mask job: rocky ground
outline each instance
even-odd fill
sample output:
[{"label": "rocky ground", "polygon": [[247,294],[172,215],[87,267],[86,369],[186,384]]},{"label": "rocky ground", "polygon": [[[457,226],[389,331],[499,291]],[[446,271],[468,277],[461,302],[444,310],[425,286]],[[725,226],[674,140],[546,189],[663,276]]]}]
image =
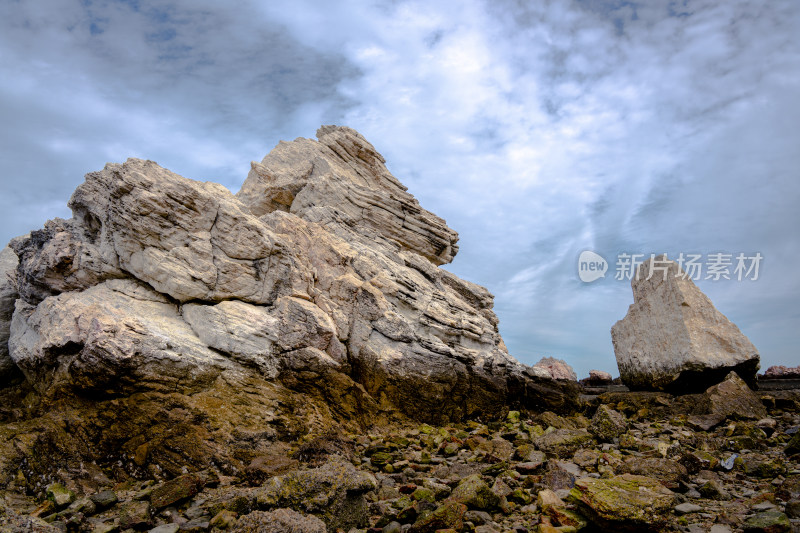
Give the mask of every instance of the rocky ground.
[{"label": "rocky ground", "polygon": [[[504,419],[486,423],[475,421],[445,426],[402,424],[355,433],[334,429],[291,442],[253,459],[245,470],[234,476],[223,475],[211,468],[163,480],[144,475],[115,483],[108,481],[120,472],[105,464],[94,476],[101,479],[93,493],[80,493],[79,485],[64,477],[36,493],[22,466],[0,498],[0,531],[175,532],[179,531],[290,532],[409,532],[646,531],[800,531],[800,391],[741,392],[729,380],[701,395],[673,396],[666,393],[616,392],[583,396],[583,412],[568,416],[510,411]],[[695,406],[706,403],[712,407],[698,411]]]}]

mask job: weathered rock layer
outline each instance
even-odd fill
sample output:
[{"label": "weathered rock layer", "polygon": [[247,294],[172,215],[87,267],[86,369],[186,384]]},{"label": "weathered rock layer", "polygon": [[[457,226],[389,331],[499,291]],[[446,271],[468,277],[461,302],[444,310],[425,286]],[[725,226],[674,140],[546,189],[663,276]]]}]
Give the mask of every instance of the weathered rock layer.
[{"label": "weathered rock layer", "polygon": [[[252,438],[230,428],[260,427],[231,406],[264,407],[263,426],[291,433],[298,427],[324,426],[332,421],[366,423],[400,415],[435,422],[473,417],[497,417],[513,407],[567,411],[575,407],[577,384],[552,379],[548,373],[520,364],[509,355],[498,332],[491,293],[438,267],[455,256],[457,235],[442,219],[425,210],[387,170],[379,153],[354,129],[321,127],[317,141],[302,139],[280,145],[252,170],[238,196],[219,185],[185,179],[149,161],[134,159],[88,174],[69,202],[74,218],[50,220],[43,229],[13,240],[0,257],[0,389],[23,374],[37,399],[36,408],[9,405],[4,416],[15,419],[47,414],[59,401],[88,440],[104,450],[123,448],[139,458],[129,470],[146,468],[161,453],[161,466],[179,472],[181,460],[163,450],[164,432],[114,433],[103,429],[98,412],[124,411],[133,395],[142,395],[135,421],[175,417],[193,427],[183,437],[193,442],[186,464],[207,452],[236,469],[244,465],[230,450]],[[42,451],[30,442],[15,448],[17,457]],[[56,423],[51,440],[67,439]],[[171,405],[169,414],[159,409],[159,400]],[[95,411],[75,411],[75,404]],[[91,457],[91,449],[76,454]]]}]

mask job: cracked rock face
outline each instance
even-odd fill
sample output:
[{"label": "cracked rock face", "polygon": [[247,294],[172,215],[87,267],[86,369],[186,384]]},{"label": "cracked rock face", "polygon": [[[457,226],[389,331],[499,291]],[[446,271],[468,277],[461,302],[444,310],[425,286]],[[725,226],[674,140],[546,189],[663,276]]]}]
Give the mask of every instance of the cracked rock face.
[{"label": "cracked rock face", "polygon": [[219,379],[237,382],[256,378],[336,402],[347,396],[354,400],[339,412],[396,412],[422,420],[441,421],[469,416],[497,416],[511,405],[566,411],[575,405],[576,387],[517,362],[508,353],[498,331],[491,293],[438,267],[455,256],[457,236],[439,217],[425,210],[387,170],[382,157],[360,134],[348,128],[328,126],[319,129],[318,141],[302,139],[280,144],[260,162],[255,164],[237,196],[220,185],[185,179],[149,161],[132,159],[89,174],[70,199],[73,219],[48,221],[45,228],[14,240],[0,258],[0,307],[0,334],[9,333],[8,352],[0,351],[0,373],[18,369],[43,397],[57,398],[74,394],[103,398],[146,391],[192,394],[209,389]]},{"label": "cracked rock face", "polygon": [[18,297],[16,286],[16,272],[18,264],[17,255],[7,246],[0,251],[0,384],[9,379],[18,372],[8,350],[8,340],[10,332],[10,326],[15,306],[15,302]]},{"label": "cracked rock face", "polygon": [[[759,355],[757,350],[745,335],[721,313],[673,261],[664,261],[663,257],[655,259],[661,263],[649,277],[651,259],[641,265],[631,282],[634,298],[626,316],[612,327],[611,333],[621,379],[630,389],[647,390],[664,390],[674,392],[697,392],[723,380],[733,370],[752,386],[759,368]],[[658,269],[662,266],[666,266],[665,272]]]}]

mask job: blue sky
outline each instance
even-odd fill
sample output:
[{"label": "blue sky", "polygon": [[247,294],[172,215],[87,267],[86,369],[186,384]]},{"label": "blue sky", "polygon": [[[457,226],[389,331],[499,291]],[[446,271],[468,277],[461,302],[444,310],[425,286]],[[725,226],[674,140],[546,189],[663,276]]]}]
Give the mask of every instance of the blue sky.
[{"label": "blue sky", "polygon": [[[388,167],[422,203],[460,233],[460,253],[448,269],[493,291],[502,333],[512,355],[530,364],[547,355],[566,359],[582,377],[593,367],[617,374],[609,330],[633,302],[628,282],[613,279],[618,253],[762,254],[758,280],[697,281],[719,309],[735,322],[761,351],[762,365],[800,365],[799,209],[800,191],[800,4],[794,0],[766,2],[622,1],[271,2],[151,1],[0,1],[0,239],[4,241],[42,226],[47,218],[71,216],[65,204],[84,174],[130,157],[148,158],[186,177],[219,182],[237,192],[253,160],[259,160],[280,140],[312,136],[320,124],[348,125],[360,131],[386,158]],[[582,250],[594,250],[611,262],[607,277],[587,284],[578,279],[577,259]]]}]

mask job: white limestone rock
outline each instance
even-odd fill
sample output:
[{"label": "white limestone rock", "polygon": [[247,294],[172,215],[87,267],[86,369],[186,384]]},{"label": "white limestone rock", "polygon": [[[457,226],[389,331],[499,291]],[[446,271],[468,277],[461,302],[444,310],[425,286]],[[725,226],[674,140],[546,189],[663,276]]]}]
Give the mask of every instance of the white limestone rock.
[{"label": "white limestone rock", "polygon": [[[650,259],[640,266],[631,282],[634,298],[626,316],[612,327],[611,334],[622,381],[630,388],[642,390],[699,391],[723,380],[730,371],[735,371],[752,386],[759,367],[759,355],[757,350],[745,335],[725,317],[683,272],[677,263],[670,261],[655,266],[666,266],[666,275],[656,268],[650,277]],[[665,261],[663,257],[657,257],[655,261]]]},{"label": "white limestone rock", "polygon": [[134,280],[110,280],[83,291],[68,292],[46,298],[35,307],[18,298],[12,322],[9,344],[11,356],[30,382],[44,395],[54,395],[63,391],[76,391],[105,394],[117,394],[125,390],[147,389],[191,391],[207,385],[224,370],[236,371],[235,365],[227,358],[208,348],[180,316],[178,306],[146,286]]},{"label": "white limestone rock", "polygon": [[259,163],[253,163],[249,175],[237,197],[258,216],[277,210],[287,211],[324,226],[346,239],[353,233],[367,237],[373,242],[383,239],[419,254],[436,265],[449,263],[457,252],[457,233],[448,227],[445,221],[421,207],[418,202],[386,168],[383,157],[356,131],[346,127],[324,126],[317,131],[318,141],[301,138],[289,143],[282,142]]},{"label": "white limestone rock", "polygon": [[130,159],[122,165],[108,164],[103,171],[87,174],[85,182],[73,194],[69,205],[83,227],[89,229],[101,256],[110,264],[118,264],[120,269],[149,284],[156,290],[182,302],[193,300],[218,301],[233,298],[260,304],[270,304],[280,295],[305,295],[308,289],[306,273],[294,265],[291,252],[222,185],[189,180],[160,167],[152,161]]}]

